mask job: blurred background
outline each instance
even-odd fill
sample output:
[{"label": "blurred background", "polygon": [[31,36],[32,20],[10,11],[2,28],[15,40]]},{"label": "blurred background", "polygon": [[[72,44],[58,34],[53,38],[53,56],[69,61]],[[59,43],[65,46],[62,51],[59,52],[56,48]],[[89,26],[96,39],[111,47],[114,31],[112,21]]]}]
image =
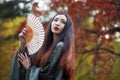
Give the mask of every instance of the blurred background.
[{"label": "blurred background", "polygon": [[19,42],[18,35],[26,23],[26,14],[31,13],[32,7],[33,2],[37,2],[36,3],[33,7],[36,7],[33,11],[40,14],[41,15],[40,17],[43,24],[45,28],[46,28],[50,19],[59,11],[63,11],[67,13],[71,16],[74,23],[75,35],[75,65],[76,69],[75,80],[120,80],[120,48],[120,0],[0,0],[0,80],[8,80],[9,73],[12,57],[19,47]]}]

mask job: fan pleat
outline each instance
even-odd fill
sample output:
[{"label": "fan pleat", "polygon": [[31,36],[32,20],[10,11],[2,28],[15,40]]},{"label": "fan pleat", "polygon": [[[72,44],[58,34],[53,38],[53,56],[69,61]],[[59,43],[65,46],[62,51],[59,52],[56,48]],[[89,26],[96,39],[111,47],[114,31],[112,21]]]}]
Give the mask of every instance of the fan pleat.
[{"label": "fan pleat", "polygon": [[33,36],[30,42],[27,43],[27,46],[29,54],[31,55],[37,52],[41,47],[43,43],[44,39],[44,29],[42,24],[39,18],[35,16],[32,14],[28,14],[27,19],[27,25],[31,28],[33,32]]}]

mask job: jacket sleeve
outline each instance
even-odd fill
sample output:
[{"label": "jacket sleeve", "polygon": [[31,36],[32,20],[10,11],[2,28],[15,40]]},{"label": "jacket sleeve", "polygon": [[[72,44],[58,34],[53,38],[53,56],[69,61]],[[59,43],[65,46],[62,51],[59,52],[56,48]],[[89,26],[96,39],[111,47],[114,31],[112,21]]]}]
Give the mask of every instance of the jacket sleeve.
[{"label": "jacket sleeve", "polygon": [[[29,67],[27,70],[27,79],[28,77],[30,78],[25,80],[38,80],[39,77],[41,80],[49,80],[53,79],[55,74],[53,74],[57,72],[56,71],[58,68],[59,61],[63,50],[64,48],[64,43],[63,42],[59,42],[54,49],[50,57],[49,58],[47,63],[45,67],[38,67],[40,68],[33,66],[34,67]],[[61,68],[60,70],[57,71],[60,71],[56,73],[59,74],[56,76],[60,77],[61,76],[63,72]],[[60,79],[55,79],[58,80]]]},{"label": "jacket sleeve", "polygon": [[59,68],[56,75],[54,76],[56,76],[55,79],[56,80],[63,80],[62,75],[63,77],[63,69],[61,68]]},{"label": "jacket sleeve", "polygon": [[[20,53],[20,49],[18,49],[18,51],[13,55],[10,69],[9,76],[9,80],[20,80],[18,79],[22,80],[26,80],[25,79],[26,73],[25,75],[26,71],[25,68],[19,63],[18,58],[18,54]],[[25,48],[25,53],[27,50],[27,48]],[[18,64],[19,64],[19,65],[18,66]]]},{"label": "jacket sleeve", "polygon": [[19,78],[19,73],[18,60],[18,55],[17,57],[18,53],[18,50],[14,55],[12,59],[12,61],[9,75],[9,80],[18,80]]}]

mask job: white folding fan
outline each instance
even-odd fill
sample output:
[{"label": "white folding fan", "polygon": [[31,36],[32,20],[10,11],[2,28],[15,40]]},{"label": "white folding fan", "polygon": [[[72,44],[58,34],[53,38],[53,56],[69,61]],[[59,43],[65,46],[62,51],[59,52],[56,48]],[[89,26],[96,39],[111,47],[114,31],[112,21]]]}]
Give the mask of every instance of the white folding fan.
[{"label": "white folding fan", "polygon": [[44,39],[44,29],[39,17],[36,17],[36,16],[32,14],[28,14],[27,19],[27,23],[26,28],[27,32],[26,39],[27,44],[26,44],[28,49],[29,55],[31,55],[37,52],[41,47],[43,43]]}]

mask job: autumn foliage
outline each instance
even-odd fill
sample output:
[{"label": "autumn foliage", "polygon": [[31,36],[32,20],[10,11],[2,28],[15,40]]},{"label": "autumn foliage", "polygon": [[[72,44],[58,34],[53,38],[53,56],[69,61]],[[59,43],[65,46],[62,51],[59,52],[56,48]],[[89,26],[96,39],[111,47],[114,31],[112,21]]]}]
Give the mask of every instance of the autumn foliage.
[{"label": "autumn foliage", "polygon": [[[115,36],[116,32],[120,32],[120,0],[77,0],[79,1],[71,0],[52,0],[51,8],[57,11],[59,6],[60,8],[61,6],[61,11],[64,11],[69,14],[72,18],[74,23],[75,35],[75,46],[76,54],[79,54],[79,57],[81,57],[78,62],[79,63],[76,67],[77,69],[75,70],[80,70],[77,68],[82,67],[81,63],[85,61],[83,55],[88,55],[88,57],[92,55],[93,56],[91,59],[90,63],[91,63],[93,67],[92,71],[94,75],[95,75],[97,80],[109,80],[106,78],[108,78],[107,76],[112,75],[113,64],[115,61],[116,60],[114,56],[120,57],[120,52],[115,51],[114,46],[111,44],[118,38]],[[67,7],[68,9],[66,10],[65,8]],[[118,25],[117,27],[114,25]],[[79,80],[79,78],[75,78],[77,79]],[[105,76],[103,76],[104,74]],[[80,71],[79,72],[80,74]]]},{"label": "autumn foliage", "polygon": [[[63,11],[67,13],[71,16],[74,23],[75,35],[75,48],[76,54],[77,60],[76,58],[77,63],[76,66],[76,70],[79,71],[75,73],[78,75],[75,80],[78,80],[84,76],[87,76],[87,73],[93,74],[94,78],[90,78],[92,79],[103,80],[107,80],[108,78],[108,76],[112,75],[113,64],[116,60],[115,56],[119,57],[120,56],[120,52],[116,52],[114,49],[113,42],[118,38],[114,36],[116,32],[120,32],[120,22],[119,24],[120,18],[120,0],[80,0],[76,1],[72,0],[51,0],[51,3],[48,5],[52,8],[50,9],[53,10],[57,12],[59,11]],[[85,64],[85,62],[86,58],[90,58],[88,62],[92,68],[91,67],[90,71],[84,70],[87,72],[81,75],[80,73],[84,72],[80,70],[85,66],[81,64],[83,63]],[[41,13],[40,11],[36,11],[35,8],[37,5],[37,3],[36,2],[33,6],[33,13],[41,15]],[[115,25],[118,25],[118,27],[115,27]],[[90,57],[91,55],[92,57],[92,58]],[[87,78],[86,80],[88,80]]]},{"label": "autumn foliage", "polygon": [[[75,37],[75,48],[76,60],[75,64],[76,68],[76,73],[75,80],[119,80],[120,70],[119,71],[120,61],[120,48],[119,50],[120,44],[119,45],[120,35],[120,0],[49,0],[52,1],[48,4],[50,8],[50,10],[42,12],[41,11],[37,11],[36,8],[38,5],[38,3],[33,4],[32,8],[32,12],[38,16],[44,14],[43,16],[48,14],[51,11],[59,12],[57,11],[63,11],[71,16],[74,23]],[[16,34],[19,34],[23,27],[25,27],[26,21],[23,21],[18,27],[16,31]],[[45,26],[48,26],[48,23],[44,23],[45,29],[48,28]]]}]

